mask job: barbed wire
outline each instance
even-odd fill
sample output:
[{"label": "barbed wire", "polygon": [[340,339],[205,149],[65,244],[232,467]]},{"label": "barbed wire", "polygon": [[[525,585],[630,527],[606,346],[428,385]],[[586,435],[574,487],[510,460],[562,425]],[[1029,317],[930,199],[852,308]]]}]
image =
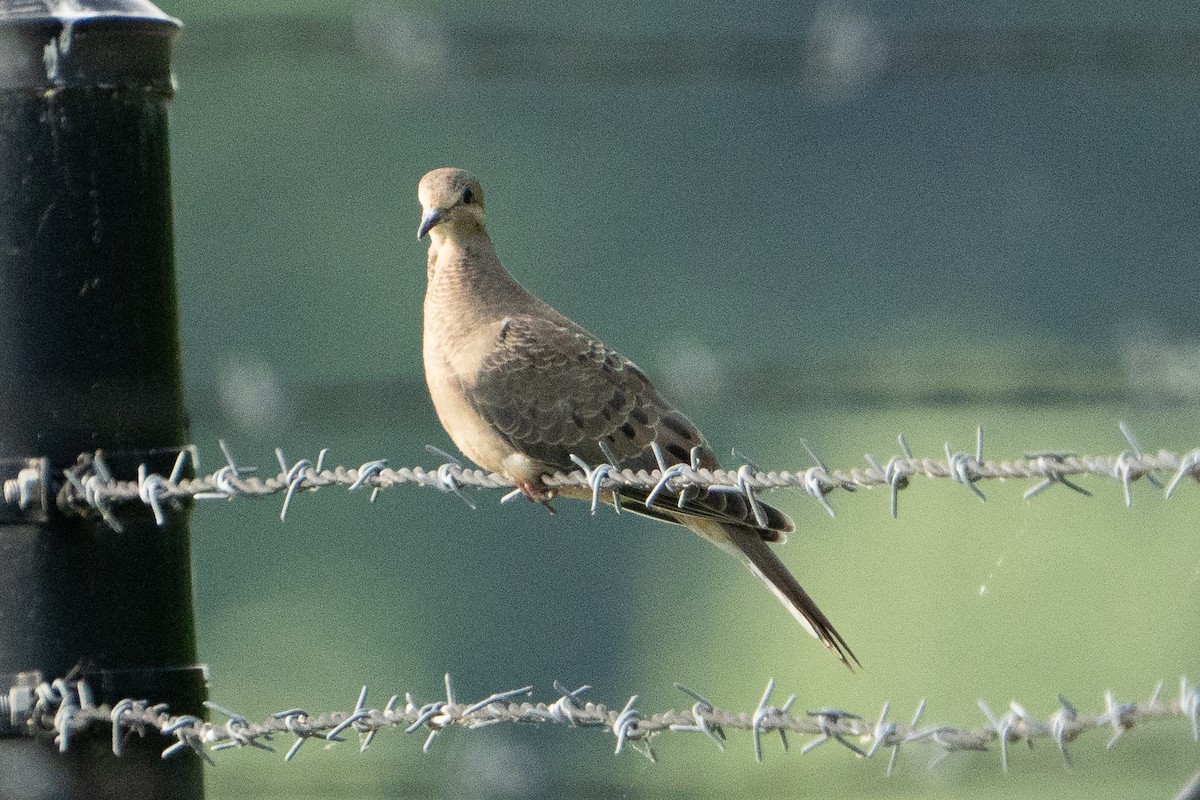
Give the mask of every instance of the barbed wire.
[{"label": "barbed wire", "polygon": [[[619,709],[580,699],[589,686],[571,690],[554,683],[555,699],[532,702],[532,686],[497,692],[475,702],[460,702],[447,675],[444,699],[419,704],[411,694],[393,695],[382,708],[368,707],[365,686],[351,710],[314,713],[296,707],[256,721],[212,703],[208,707],[226,718],[216,724],[191,715],[173,715],[165,704],[131,698],[109,705],[96,703],[86,681],[36,681],[11,687],[0,703],[0,733],[52,734],[60,749],[67,750],[73,737],[96,727],[109,726],[118,756],[129,736],[156,733],[169,739],[164,758],[189,750],[211,760],[211,753],[233,748],[273,749],[276,738],[288,738],[287,760],[293,759],[306,740],[341,742],[356,733],[364,750],[382,730],[424,733],[427,752],[439,734],[451,728],[474,729],[504,723],[545,724],[606,730],[615,740],[615,752],[633,749],[654,760],[653,740],[666,733],[698,733],[724,750],[727,730],[751,732],[755,759],[763,760],[763,735],[778,733],[786,751],[788,734],[813,737],[800,749],[803,754],[832,740],[859,758],[889,751],[887,774],[893,773],[901,747],[922,746],[934,749],[931,767],[954,752],[999,750],[1002,769],[1009,769],[1009,743],[1051,739],[1065,764],[1070,764],[1069,744],[1090,728],[1110,730],[1109,748],[1138,723],[1181,717],[1187,720],[1194,741],[1200,742],[1200,690],[1182,677],[1177,698],[1162,700],[1160,683],[1145,702],[1119,702],[1111,691],[1105,694],[1103,710],[1083,713],[1060,695],[1058,709],[1038,719],[1015,701],[999,716],[981,699],[984,725],[922,724],[926,703],[922,699],[910,721],[889,721],[890,702],[877,715],[827,708],[794,713],[795,694],[780,705],[772,704],[773,680],[753,711],[726,710],[690,688],[676,685],[693,700],[690,710],[642,713],[635,694]],[[84,454],[75,466],[53,475],[46,458],[0,459],[0,522],[12,515],[45,513],[50,509],[96,512],[116,530],[121,526],[117,513],[121,507],[141,503],[164,525],[168,508],[186,501],[282,496],[281,519],[298,493],[337,486],[353,491],[369,488],[372,501],[381,490],[410,484],[454,493],[473,506],[464,488],[511,488],[512,482],[500,475],[467,467],[437,448],[429,448],[445,460],[440,466],[391,468],[383,458],[352,467],[326,467],[327,448],[314,459],[291,462],[277,449],[278,473],[264,478],[237,462],[223,441],[224,465],[210,473],[187,478],[188,467],[196,468],[196,448]],[[917,457],[900,435],[900,452],[883,463],[867,454],[865,466],[831,470],[809,449],[814,466],[792,471],[763,471],[747,462],[735,470],[705,470],[695,464],[668,465],[659,455],[659,468],[651,472],[622,470],[613,464],[580,464],[580,470],[547,478],[548,487],[588,487],[595,510],[604,495],[626,486],[646,489],[649,503],[681,502],[691,493],[706,490],[744,493],[754,506],[756,491],[771,488],[801,488],[833,514],[827,495],[835,491],[887,486],[894,517],[899,492],[917,478],[950,479],[985,500],[978,483],[988,480],[1033,480],[1024,497],[1031,498],[1058,484],[1088,496],[1092,494],[1074,479],[1088,474],[1116,480],[1122,485],[1126,505],[1132,504],[1132,485],[1144,478],[1170,498],[1186,478],[1200,481],[1200,451],[1146,453],[1122,424],[1128,448],[1113,456],[1090,456],[1064,452],[1026,453],[1022,459],[985,460],[981,428],[972,454],[955,451],[947,442],[943,458]],[[113,474],[116,464],[137,464],[136,479],[119,479]],[[149,463],[165,463],[174,463],[167,475],[151,470]]]},{"label": "barbed wire", "polygon": [[[814,466],[795,470],[763,471],[748,462],[734,470],[700,469],[694,452],[691,464],[668,464],[656,447],[659,468],[653,471],[622,469],[614,463],[590,465],[573,456],[580,469],[569,474],[557,473],[544,479],[548,488],[581,487],[591,490],[593,514],[607,491],[621,510],[617,492],[622,486],[649,490],[647,505],[681,503],[698,491],[743,492],[757,512],[755,492],[766,489],[801,489],[835,515],[827,496],[836,490],[851,492],[861,488],[888,487],[892,517],[898,514],[898,494],[915,478],[948,479],[969,489],[981,502],[986,498],[978,484],[988,480],[1035,480],[1024,496],[1027,500],[1058,484],[1088,497],[1092,493],[1072,479],[1078,476],[1101,476],[1121,482],[1126,506],[1132,505],[1132,484],[1144,478],[1170,498],[1185,478],[1200,482],[1200,451],[1146,453],[1122,422],[1128,448],[1115,455],[1092,456],[1060,451],[1026,453],[1020,458],[996,461],[984,459],[983,430],[978,428],[974,453],[955,451],[947,441],[942,458],[916,457],[902,435],[898,437],[901,452],[882,463],[868,453],[865,466],[830,470],[803,441]],[[369,460],[357,467],[325,467],[329,449],[321,449],[316,459],[291,462],[277,448],[278,474],[259,478],[257,468],[240,466],[224,442],[219,442],[226,463],[212,473],[185,478],[188,461],[197,464],[196,446],[168,450],[177,456],[169,476],[152,472],[144,461],[138,461],[136,478],[116,479],[108,461],[157,451],[82,454],[75,466],[52,476],[45,458],[0,459],[3,490],[0,518],[16,513],[45,512],[51,504],[68,511],[90,510],[102,516],[115,529],[121,529],[113,507],[138,502],[151,509],[159,525],[166,524],[165,508],[185,500],[217,500],[284,495],[280,517],[285,520],[295,494],[338,485],[352,491],[369,488],[372,502],[380,491],[408,484],[454,493],[473,508],[475,504],[463,487],[486,489],[512,488],[512,481],[497,473],[465,467],[454,457],[434,447],[427,448],[447,460],[436,468],[390,467],[386,459]],[[500,500],[504,502],[520,494],[512,490]]]},{"label": "barbed wire", "polygon": [[763,736],[778,733],[784,752],[789,748],[788,734],[813,737],[800,748],[802,754],[833,741],[858,758],[870,758],[888,750],[887,776],[893,775],[901,747],[922,745],[936,750],[930,769],[954,752],[998,750],[1002,770],[1010,769],[1009,744],[1053,740],[1064,765],[1071,767],[1070,745],[1087,730],[1102,729],[1110,733],[1106,746],[1109,750],[1129,731],[1148,722],[1177,718],[1186,719],[1193,741],[1200,744],[1200,689],[1181,676],[1177,697],[1164,701],[1161,681],[1145,702],[1119,702],[1112,691],[1105,692],[1103,711],[1082,712],[1060,694],[1057,709],[1044,719],[1033,716],[1017,701],[1010,702],[1008,711],[998,717],[982,699],[978,701],[985,723],[975,726],[921,723],[927,704],[922,698],[909,722],[889,720],[891,702],[869,716],[832,708],[795,712],[797,696],[791,695],[780,705],[771,704],[776,682],[770,679],[755,710],[734,711],[719,707],[703,695],[679,684],[674,685],[693,701],[689,711],[668,710],[647,715],[637,705],[638,695],[630,696],[621,709],[580,699],[590,686],[570,690],[555,681],[555,700],[531,702],[532,686],[497,692],[477,701],[461,702],[447,673],[444,698],[421,704],[411,694],[393,695],[382,708],[367,706],[367,687],[362,688],[352,709],[313,714],[302,708],[286,709],[257,722],[209,701],[205,705],[225,718],[213,723],[192,715],[172,715],[166,705],[126,698],[112,705],[96,704],[87,680],[28,681],[8,689],[6,709],[12,721],[8,732],[34,736],[52,734],[60,751],[68,751],[73,738],[96,728],[110,728],[113,753],[119,757],[129,736],[154,732],[173,741],[161,751],[164,759],[190,750],[212,763],[211,753],[232,749],[252,748],[274,752],[276,736],[291,740],[283,759],[291,762],[306,741],[344,742],[349,734],[358,734],[360,751],[365,751],[382,730],[426,734],[422,750],[428,752],[438,735],[451,728],[473,730],[499,724],[548,724],[577,729],[591,728],[605,731],[615,739],[615,754],[630,748],[655,761],[653,740],[667,733],[698,733],[724,751],[729,731],[750,732],[755,760],[764,760]]}]

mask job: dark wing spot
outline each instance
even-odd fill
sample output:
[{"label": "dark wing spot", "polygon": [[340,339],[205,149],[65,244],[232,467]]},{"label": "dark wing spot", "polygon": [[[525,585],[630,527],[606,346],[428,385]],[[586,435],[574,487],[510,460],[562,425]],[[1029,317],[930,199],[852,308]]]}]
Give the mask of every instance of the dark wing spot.
[{"label": "dark wing spot", "polygon": [[619,389],[615,389],[611,398],[610,404],[613,409],[621,409],[624,407],[626,398],[625,393]]},{"label": "dark wing spot", "polygon": [[626,423],[621,426],[620,430],[627,438],[634,439],[637,433],[631,423]]},{"label": "dark wing spot", "polygon": [[690,463],[690,451],[677,444],[672,444],[667,447],[667,452],[681,462],[685,462]]},{"label": "dark wing spot", "polygon": [[646,414],[640,406],[636,406],[629,411],[630,415],[639,425],[646,425],[648,422],[648,418]]},{"label": "dark wing spot", "polygon": [[694,431],[689,428],[682,419],[672,416],[664,416],[661,421],[663,425],[678,435],[689,441],[693,440],[695,437]]},{"label": "dark wing spot", "polygon": [[499,342],[504,342],[507,336],[510,327],[512,323],[512,319],[510,317],[506,317],[502,322],[498,336]]}]

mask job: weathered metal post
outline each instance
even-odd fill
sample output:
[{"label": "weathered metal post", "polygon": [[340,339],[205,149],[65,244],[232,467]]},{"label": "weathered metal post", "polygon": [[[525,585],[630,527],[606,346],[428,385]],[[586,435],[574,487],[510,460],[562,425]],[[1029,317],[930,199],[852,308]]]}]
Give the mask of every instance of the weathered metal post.
[{"label": "weathered metal post", "polygon": [[[173,91],[169,54],[179,24],[145,0],[0,0],[0,478],[11,479],[18,468],[35,465],[50,481],[34,485],[23,511],[0,505],[0,711],[5,711],[10,689],[36,671],[44,678],[84,678],[100,703],[131,697],[166,702],[174,713],[201,713],[205,677],[196,663],[187,508],[167,509],[166,526],[158,527],[150,510],[139,506],[116,511],[117,529],[98,515],[78,515],[55,507],[56,477],[82,454],[104,450],[106,465],[117,478],[135,478],[139,463],[165,475],[188,438],[183,405],[174,277],[167,110]],[[199,798],[203,793],[200,763],[192,753],[163,761],[161,736],[130,737],[120,758],[114,757],[109,735],[73,737],[65,754],[50,741],[28,738],[15,710],[0,717],[0,796],[27,798]]]}]

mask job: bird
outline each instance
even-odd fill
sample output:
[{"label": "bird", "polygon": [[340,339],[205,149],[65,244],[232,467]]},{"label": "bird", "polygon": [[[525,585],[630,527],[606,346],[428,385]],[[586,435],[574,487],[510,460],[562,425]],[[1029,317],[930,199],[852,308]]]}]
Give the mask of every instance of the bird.
[{"label": "bird", "polygon": [[[484,223],[484,193],[478,178],[461,168],[437,168],[422,176],[417,189],[422,211],[417,240],[428,236],[427,284],[423,308],[423,362],[427,386],[439,421],[457,448],[480,468],[506,476],[522,494],[551,508],[555,496],[591,500],[591,491],[585,487],[548,488],[545,477],[577,469],[573,456],[589,464],[617,462],[617,468],[653,471],[661,462],[718,470],[719,462],[699,429],[663,397],[639,367],[522,286],[502,265]],[[624,486],[616,490],[622,508],[687,528],[742,561],[767,586],[798,622],[852,671],[859,660],[819,607],[767,545],[783,541],[795,524],[784,512],[758,500],[758,515],[745,494],[709,491],[679,494],[662,493],[647,505],[648,489]]]}]

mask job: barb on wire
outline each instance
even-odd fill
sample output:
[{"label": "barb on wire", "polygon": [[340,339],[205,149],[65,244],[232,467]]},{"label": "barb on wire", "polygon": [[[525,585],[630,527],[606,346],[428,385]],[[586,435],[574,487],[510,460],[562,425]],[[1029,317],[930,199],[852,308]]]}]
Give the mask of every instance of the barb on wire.
[{"label": "barb on wire", "polygon": [[724,709],[702,694],[676,683],[676,687],[695,701],[689,711],[642,712],[635,693],[619,709],[579,699],[587,687],[570,690],[555,682],[556,699],[549,702],[531,702],[532,685],[495,692],[477,701],[460,701],[447,674],[444,697],[422,705],[409,693],[392,695],[382,708],[369,707],[367,687],[362,687],[351,710],[312,714],[302,708],[291,708],[254,723],[240,713],[208,701],[204,706],[224,718],[210,722],[191,715],[172,716],[165,705],[124,698],[110,707],[95,703],[86,682],[57,679],[29,688],[34,701],[17,709],[23,717],[18,732],[26,737],[52,733],[61,751],[68,751],[77,737],[94,729],[111,729],[114,755],[121,756],[126,737],[156,733],[167,740],[162,757],[171,757],[190,750],[211,761],[210,753],[249,748],[272,752],[276,735],[294,739],[283,757],[289,763],[310,737],[340,744],[351,729],[358,733],[363,752],[381,731],[426,732],[422,750],[427,753],[435,737],[451,728],[471,730],[507,723],[562,725],[574,729],[604,729],[614,738],[617,755],[628,745],[654,761],[653,739],[668,733],[700,733],[724,751],[730,730],[751,733],[753,758],[763,761],[762,734],[777,731],[787,752],[788,734],[811,738],[801,749],[801,755],[834,741],[855,757],[869,759],[889,747],[886,775],[894,773],[900,748],[922,746],[935,752],[931,767],[954,752],[998,750],[1002,771],[1010,770],[1009,742],[1054,740],[1067,768],[1071,764],[1066,745],[1093,728],[1111,732],[1107,748],[1136,727],[1183,717],[1193,741],[1200,743],[1200,690],[1183,677],[1176,698],[1163,700],[1161,682],[1146,701],[1120,702],[1108,691],[1101,711],[1085,714],[1059,695],[1059,708],[1042,721],[1013,700],[1007,713],[998,718],[982,698],[978,704],[987,721],[983,726],[920,725],[927,704],[922,698],[909,724],[887,720],[891,704],[886,702],[873,723],[861,714],[829,708],[793,715],[794,694],[781,706],[769,705],[776,682],[769,681],[756,709],[751,712]]},{"label": "barb on wire", "polygon": [[987,501],[984,493],[977,487],[976,482],[985,476],[981,468],[984,464],[983,455],[983,429],[980,425],[977,429],[977,443],[976,452],[973,458],[968,454],[957,452],[952,453],[950,444],[947,440],[944,446],[949,476],[956,482],[964,485],[982,502]]},{"label": "barb on wire", "polygon": [[[1129,448],[1115,455],[1090,456],[1060,451],[1031,452],[1016,460],[984,460],[982,426],[978,429],[974,454],[955,452],[946,441],[943,458],[917,457],[902,435],[898,438],[901,451],[882,464],[872,455],[865,456],[865,466],[830,470],[805,442],[801,442],[815,466],[793,471],[762,471],[748,462],[734,470],[701,469],[695,451],[689,464],[668,464],[660,449],[653,445],[658,467],[652,472],[621,468],[611,452],[605,453],[606,463],[592,465],[573,457],[579,470],[545,478],[547,488],[580,487],[589,489],[595,511],[604,492],[611,492],[618,512],[622,487],[647,490],[647,505],[667,498],[682,505],[703,491],[743,493],[761,523],[763,511],[754,493],[768,489],[802,489],[831,514],[835,513],[827,496],[834,491],[887,486],[892,516],[897,514],[899,493],[918,478],[949,479],[966,487],[983,502],[985,495],[977,484],[986,480],[1034,479],[1038,482],[1024,494],[1029,500],[1057,483],[1089,497],[1093,492],[1075,481],[1080,476],[1102,477],[1120,482],[1126,505],[1132,504],[1132,485],[1143,478],[1161,488],[1153,474],[1171,474],[1163,495],[1170,499],[1187,478],[1200,483],[1200,451],[1145,453],[1123,424],[1121,429]],[[193,477],[183,476],[184,453],[181,449],[168,478],[153,472],[143,463],[130,478],[115,477],[102,452],[82,455],[76,465],[56,476],[26,465],[38,459],[15,459],[23,467],[12,477],[3,478],[0,509],[4,514],[45,512],[32,506],[52,502],[37,498],[53,498],[60,509],[96,513],[117,531],[122,527],[114,512],[118,506],[137,503],[149,508],[160,525],[165,524],[168,508],[179,507],[179,501],[283,496],[280,518],[285,521],[296,494],[336,486],[351,491],[370,486],[372,502],[380,491],[404,485],[428,487],[455,494],[473,508],[475,504],[463,489],[512,488],[513,482],[503,475],[466,467],[449,453],[430,447],[445,462],[435,467],[390,467],[385,459],[368,460],[357,467],[326,467],[328,448],[321,449],[314,462],[304,457],[292,463],[277,449],[278,474],[259,477],[253,468],[238,466],[224,441],[220,443],[226,462],[214,472]],[[503,503],[521,494],[516,489],[501,498]]]},{"label": "barb on wire", "polygon": [[675,687],[696,700],[692,707],[692,714],[695,724],[671,724],[668,729],[673,732],[696,732],[701,733],[708,737],[717,747],[721,751],[725,751],[725,735],[723,729],[720,725],[709,725],[706,715],[712,714],[715,710],[715,706],[707,698],[679,683],[675,683]]},{"label": "barb on wire", "polygon": [[[439,466],[435,474],[437,479],[436,487],[445,492],[453,493],[472,510],[476,510],[476,503],[462,490],[463,482],[461,478],[463,467],[461,461],[445,451],[432,445],[426,445],[426,450],[445,459],[445,463]],[[360,468],[360,476],[354,483],[358,486],[370,478],[362,478],[362,473],[369,471],[379,461],[366,464]],[[378,486],[373,489],[372,502],[379,490]]]},{"label": "barb on wire", "polygon": [[1120,431],[1132,450],[1124,452],[1118,458],[1117,468],[1125,490],[1126,507],[1132,506],[1131,482],[1144,476],[1149,483],[1161,491],[1165,488],[1152,471],[1136,471],[1138,461],[1144,454],[1143,448],[1126,423],[1122,421],[1117,424]]},{"label": "barb on wire", "polygon": [[903,456],[893,456],[884,467],[880,467],[878,463],[871,454],[867,454],[863,457],[875,471],[879,480],[890,488],[890,514],[893,519],[898,518],[898,494],[901,489],[907,488],[909,482],[907,464],[915,459],[906,441],[904,435],[900,434],[897,438],[903,452]]}]

